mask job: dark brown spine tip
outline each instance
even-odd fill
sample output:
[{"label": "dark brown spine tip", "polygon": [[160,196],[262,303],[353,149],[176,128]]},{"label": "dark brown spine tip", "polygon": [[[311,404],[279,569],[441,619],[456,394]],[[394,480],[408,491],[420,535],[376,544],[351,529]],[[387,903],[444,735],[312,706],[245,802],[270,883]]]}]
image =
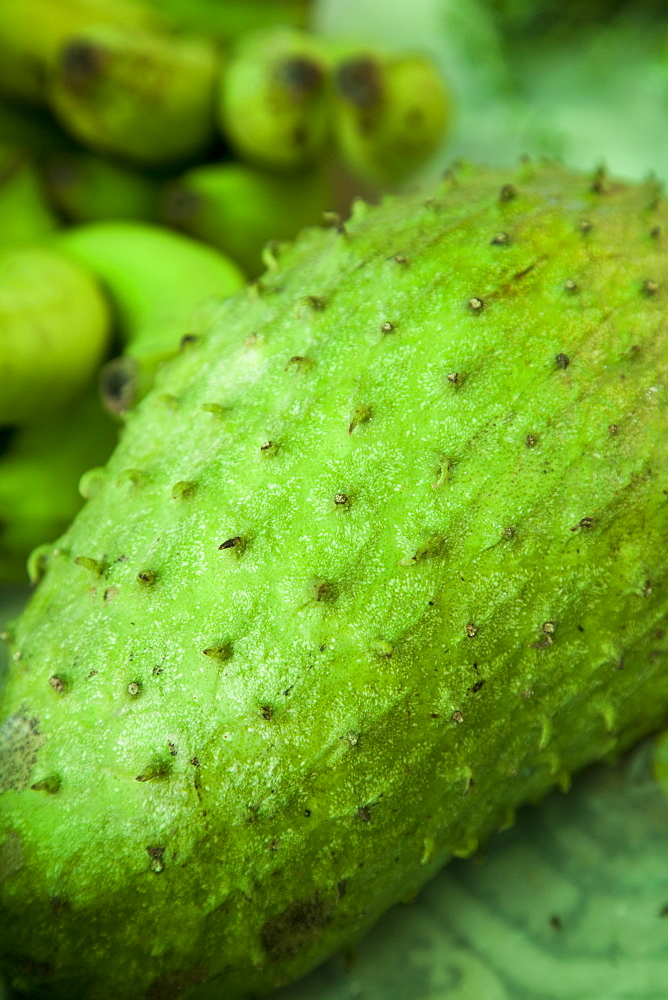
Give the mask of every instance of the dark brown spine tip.
[{"label": "dark brown spine tip", "polygon": [[536,445],[538,440],[536,435],[529,433],[531,434],[527,434],[525,442],[528,448],[532,448]]},{"label": "dark brown spine tip", "polygon": [[132,681],[127,686],[127,692],[130,697],[135,698],[139,696],[142,691],[142,687],[141,683],[137,681]]},{"label": "dark brown spine tip", "polygon": [[509,235],[505,232],[501,231],[496,233],[489,243],[493,245],[503,246],[509,244]]},{"label": "dark brown spine tip", "polygon": [[657,294],[659,289],[659,286],[657,282],[651,279],[646,279],[643,283],[643,291],[645,295],[649,297],[653,296]]},{"label": "dark brown spine tip", "polygon": [[461,724],[464,720],[464,715],[458,710],[452,713],[451,720],[457,724]]},{"label": "dark brown spine tip", "polygon": [[651,239],[657,240],[661,237],[662,233],[662,226],[658,225],[653,226],[649,233]]},{"label": "dark brown spine tip", "polygon": [[350,504],[350,499],[348,495],[344,493],[337,493],[334,497],[334,501],[335,505],[340,506],[346,506]]},{"label": "dark brown spine tip", "polygon": [[586,219],[581,219],[578,224],[578,229],[581,233],[585,234],[590,232],[593,228],[593,224],[590,220]]},{"label": "dark brown spine tip", "polygon": [[241,536],[235,536],[227,539],[218,546],[219,551],[224,550],[234,550],[240,554],[245,549],[246,545],[245,539]]},{"label": "dark brown spine tip", "polygon": [[196,489],[196,484],[191,481],[179,481],[173,485],[171,493],[172,499],[177,500],[185,499],[193,495]]},{"label": "dark brown spine tip", "polygon": [[447,381],[453,385],[459,385],[461,382],[461,376],[459,372],[452,372],[447,374]]},{"label": "dark brown spine tip", "polygon": [[579,522],[570,529],[571,531],[575,531],[579,529],[587,529],[592,527],[594,523],[594,519],[590,517],[583,517]]},{"label": "dark brown spine tip", "polygon": [[619,429],[617,424],[611,423],[608,427],[609,433],[613,436],[617,434]]},{"label": "dark brown spine tip", "polygon": [[[150,869],[156,873],[161,873],[164,869],[164,861],[165,847],[148,847],[146,848],[150,861]],[[137,780],[141,780],[139,777]]]},{"label": "dark brown spine tip", "polygon": [[468,300],[467,305],[471,312],[475,313],[479,313],[483,310],[484,306],[484,302],[481,298],[474,296]]},{"label": "dark brown spine tip", "polygon": [[61,780],[60,776],[56,774],[52,774],[34,783],[30,786],[32,790],[39,791],[43,791],[49,794],[55,794],[61,789]]},{"label": "dark brown spine tip", "polygon": [[260,707],[260,714],[263,719],[267,721],[271,720],[273,716],[273,709],[269,705],[265,705]]},{"label": "dark brown spine tip", "polygon": [[325,299],[319,296],[313,295],[306,295],[303,300],[305,304],[315,311],[320,311],[324,310],[326,303]]},{"label": "dark brown spine tip", "polygon": [[408,258],[403,254],[397,252],[391,259],[400,265],[404,265],[408,264]]},{"label": "dark brown spine tip", "polygon": [[578,291],[578,286],[576,282],[572,279],[567,279],[564,283],[563,287],[566,292],[570,294],[573,294]]},{"label": "dark brown spine tip", "polygon": [[225,662],[231,658],[233,654],[233,648],[231,643],[223,643],[217,646],[208,647],[202,651],[204,655],[213,660],[220,662]]},{"label": "dark brown spine tip", "polygon": [[555,360],[556,367],[563,370],[569,367],[570,361],[569,357],[564,353],[560,353],[556,355]]},{"label": "dark brown spine tip", "polygon": [[502,202],[507,202],[516,198],[518,193],[516,188],[512,183],[507,183],[502,186],[499,193],[499,200]]},{"label": "dark brown spine tip", "polygon": [[477,625],[472,622],[468,622],[465,628],[467,637],[474,638],[478,633],[479,629]]},{"label": "dark brown spine tip", "polygon": [[278,451],[278,444],[272,440],[268,440],[260,446],[260,452],[263,457],[273,457]]},{"label": "dark brown spine tip", "polygon": [[296,368],[303,371],[313,367],[313,361],[307,357],[303,356],[295,355],[288,360],[284,370],[287,371],[292,368]]},{"label": "dark brown spine tip", "polygon": [[150,570],[143,570],[137,573],[137,580],[141,583],[146,586],[152,586],[156,581],[157,575],[154,571]]},{"label": "dark brown spine tip", "polygon": [[363,404],[356,407],[352,413],[348,429],[348,433],[350,436],[357,427],[369,421],[372,416],[372,409],[369,405]]},{"label": "dark brown spine tip", "polygon": [[123,356],[112,360],[103,365],[100,371],[98,382],[100,394],[104,408],[112,414],[122,414],[134,405],[139,390],[140,374],[139,364],[134,358]]},{"label": "dark brown spine tip", "polygon": [[591,192],[597,194],[606,194],[608,189],[606,182],[606,172],[604,167],[598,167],[595,172],[591,184]]},{"label": "dark brown spine tip", "polygon": [[196,345],[201,341],[201,336],[190,333],[182,336],[179,345],[179,350],[182,351],[186,350]]},{"label": "dark brown spine tip", "polygon": [[53,690],[58,694],[62,694],[66,692],[68,688],[67,680],[57,675],[53,675],[49,677],[49,683]]},{"label": "dark brown spine tip", "polygon": [[395,324],[389,321],[386,321],[381,324],[381,330],[384,334],[388,334],[394,332],[395,328]]}]

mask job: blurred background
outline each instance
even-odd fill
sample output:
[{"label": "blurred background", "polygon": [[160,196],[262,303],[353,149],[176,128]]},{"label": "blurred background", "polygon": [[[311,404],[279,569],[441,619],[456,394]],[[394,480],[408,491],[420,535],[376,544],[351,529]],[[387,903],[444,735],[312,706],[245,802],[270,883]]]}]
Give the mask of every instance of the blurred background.
[{"label": "blurred background", "polygon": [[[668,4],[660,0],[106,0],[0,0],[0,630],[11,638],[11,623],[37,581],[51,546],[95,486],[94,468],[105,463],[126,414],[149,388],[156,371],[207,319],[218,300],[275,264],[276,247],[307,225],[340,225],[353,199],[434,182],[454,159],[509,165],[523,155],[555,157],[586,172],[604,169],[621,179],[665,182],[668,171]],[[474,860],[453,862],[411,905],[393,910],[355,952],[338,958],[280,995],[282,1000],[661,1000],[668,998],[668,755],[665,740],[650,740],[615,765],[600,765],[581,777],[571,792],[522,811],[514,828],[499,835]],[[57,351],[39,352],[35,330],[48,314]],[[7,665],[6,645],[0,642],[0,680]]]}]

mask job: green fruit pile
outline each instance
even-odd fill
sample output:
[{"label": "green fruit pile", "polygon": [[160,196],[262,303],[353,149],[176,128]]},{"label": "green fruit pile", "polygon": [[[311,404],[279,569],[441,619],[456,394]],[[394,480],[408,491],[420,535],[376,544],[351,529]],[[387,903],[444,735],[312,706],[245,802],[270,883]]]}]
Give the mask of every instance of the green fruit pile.
[{"label": "green fruit pile", "polygon": [[[148,390],[157,368],[177,351],[183,338],[197,332],[196,306],[209,295],[224,296],[261,271],[267,242],[286,240],[336,206],[332,165],[337,154],[357,179],[346,187],[345,203],[358,183],[377,188],[402,182],[432,154],[449,125],[449,101],[443,82],[427,58],[361,48],[336,51],[305,32],[305,0],[242,0],[157,3],[128,0],[2,0],[0,13],[0,370],[4,389],[0,406],[0,582],[22,579],[29,549],[60,534],[79,506],[75,484],[87,465],[104,463],[116,434],[105,410],[120,417]],[[362,61],[366,67],[367,88],[338,85]],[[24,493],[42,483],[40,504],[22,503],[19,470],[27,470]],[[63,454],[55,461],[52,419],[60,426]],[[104,407],[97,412],[89,404],[99,378]],[[78,427],[82,412],[97,425],[97,435]]]},{"label": "green fruit pile", "polygon": [[40,556],[41,582],[11,638],[12,667],[0,715],[1,961],[17,997],[215,1000],[261,996],[354,941],[395,901],[412,895],[449,857],[470,855],[491,831],[512,822],[515,810],[595,759],[612,756],[667,720],[668,373],[665,244],[668,214],[654,184],[628,185],[526,162],[513,172],[460,168],[428,194],[386,198],[376,209],[359,202],[345,225],[306,230],[255,284],[226,299],[198,338],[159,371],[154,387],[131,412],[112,460],[86,478],[87,504],[67,532]]}]

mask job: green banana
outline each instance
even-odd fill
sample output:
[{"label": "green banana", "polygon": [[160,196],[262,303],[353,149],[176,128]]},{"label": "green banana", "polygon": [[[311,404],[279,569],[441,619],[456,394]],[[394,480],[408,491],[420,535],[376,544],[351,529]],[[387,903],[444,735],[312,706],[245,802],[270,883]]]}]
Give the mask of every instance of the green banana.
[{"label": "green banana", "polygon": [[132,31],[157,25],[161,21],[153,10],[132,0],[37,0],[3,0],[0,4],[0,92],[23,101],[41,104],[45,102],[44,84],[47,73],[61,47],[68,37],[90,24],[105,22],[120,25]]},{"label": "green banana", "polygon": [[0,400],[0,425],[35,424],[59,411],[78,395],[91,380],[107,350],[110,326],[108,306],[97,284],[87,271],[54,249],[41,247],[7,249],[0,254],[0,382],[3,391]]},{"label": "green banana", "polygon": [[167,223],[215,246],[240,263],[248,275],[256,276],[262,268],[262,250],[270,240],[286,240],[294,237],[301,228],[321,221],[323,211],[331,207],[331,185],[327,172],[319,169],[297,174],[273,174],[239,162],[198,166],[165,187],[160,214]]},{"label": "green banana", "polygon": [[329,137],[329,118],[327,102],[327,61],[324,49],[316,39],[302,32],[284,27],[248,35],[241,41],[222,72],[218,105],[218,127],[239,156],[266,168],[282,170],[298,170],[315,162],[326,150]]},{"label": "green banana", "polygon": [[173,37],[157,32],[131,31],[112,24],[90,25],[70,37],[62,49],[47,85],[49,103],[65,129],[91,148],[152,167],[195,159],[206,151],[215,137],[214,106],[220,59],[215,44],[206,39]]},{"label": "green banana", "polygon": [[69,222],[80,223],[111,219],[128,219],[150,221],[156,219],[159,182],[152,176],[132,170],[91,153],[79,152],[71,154],[52,157],[45,166],[43,175],[47,191],[57,209]]},{"label": "green banana", "polygon": [[189,30],[226,40],[234,39],[247,32],[279,24],[305,28],[311,0],[226,0],[222,3],[218,0],[148,0],[175,28]]},{"label": "green banana", "polygon": [[450,126],[452,114],[450,98],[444,82],[434,63],[428,57],[418,54],[387,54],[358,51],[338,60],[334,68],[334,88],[332,116],[336,138],[342,159],[352,172],[364,180],[382,187],[396,185],[407,179],[438,149]]},{"label": "green banana", "polygon": [[54,417],[37,425],[5,432],[6,448],[0,456],[0,583],[27,582],[25,565],[27,556],[36,546],[54,539],[64,530],[83,503],[76,486],[85,470],[104,462],[114,447],[118,428],[100,406],[96,392],[92,388]]},{"label": "green banana", "polygon": [[185,236],[157,226],[129,221],[93,223],[63,231],[53,240],[58,249],[95,274],[107,291],[114,307],[121,337],[125,344],[125,355],[104,366],[101,376],[101,389],[104,406],[111,412],[122,413],[148,390],[159,365],[178,351],[184,335],[193,333],[193,316],[199,303],[208,296],[227,296],[243,285],[244,277],[236,264],[215,250]]},{"label": "green banana", "polygon": [[39,241],[57,227],[57,221],[46,201],[38,173],[26,153],[18,147],[10,144],[0,143],[0,248],[19,246]]}]

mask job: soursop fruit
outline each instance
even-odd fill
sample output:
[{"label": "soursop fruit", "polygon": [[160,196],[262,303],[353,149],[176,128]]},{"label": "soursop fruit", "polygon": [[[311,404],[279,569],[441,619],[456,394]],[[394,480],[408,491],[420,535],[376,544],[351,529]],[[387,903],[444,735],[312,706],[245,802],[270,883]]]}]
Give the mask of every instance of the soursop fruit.
[{"label": "soursop fruit", "polygon": [[431,193],[389,198],[375,209],[358,202],[348,223],[310,230],[275,254],[261,279],[222,304],[208,334],[187,342],[128,420],[121,442],[105,469],[87,477],[87,505],[48,555],[45,574],[12,637],[12,666],[2,709],[0,940],[3,967],[17,996],[209,1000],[260,996],[358,938],[393,902],[411,897],[449,857],[471,855],[490,832],[511,822],[517,804],[538,798],[591,760],[612,756],[667,719],[668,386],[665,235],[668,214],[655,184],[629,185],[575,175],[556,165],[525,163],[512,172],[459,167]]}]

